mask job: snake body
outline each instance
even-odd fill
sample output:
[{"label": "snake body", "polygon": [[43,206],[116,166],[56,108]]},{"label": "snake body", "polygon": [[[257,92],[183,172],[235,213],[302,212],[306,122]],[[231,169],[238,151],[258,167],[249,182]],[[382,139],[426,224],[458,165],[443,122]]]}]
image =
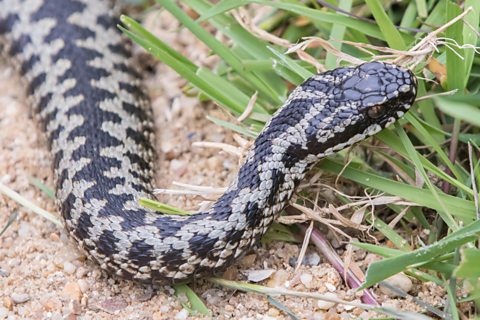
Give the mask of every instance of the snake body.
[{"label": "snake body", "polygon": [[151,197],[153,164],[154,160],[152,112],[139,80],[129,61],[129,52],[124,46],[105,1],[71,0],[0,0],[0,37],[4,52],[11,56],[27,85],[27,93],[46,135],[53,158],[57,200],[68,231],[90,258],[111,274],[141,282],[176,283],[221,271],[258,242],[276,216],[287,204],[294,190],[309,169],[322,158],[376,133],[392,123],[409,109],[416,96],[416,79],[410,71],[391,64],[372,62],[355,67],[344,67],[315,75],[293,90],[285,103],[274,115],[250,148],[238,174],[227,190],[207,211],[188,216],[167,215],[141,208],[137,203],[138,197]]}]

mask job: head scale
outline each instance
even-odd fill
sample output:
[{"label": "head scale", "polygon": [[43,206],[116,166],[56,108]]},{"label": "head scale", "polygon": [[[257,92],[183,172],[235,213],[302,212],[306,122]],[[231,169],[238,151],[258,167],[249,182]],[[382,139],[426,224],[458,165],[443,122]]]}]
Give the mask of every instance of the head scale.
[{"label": "head scale", "polygon": [[322,157],[342,149],[366,138],[378,132],[391,124],[404,115],[414,102],[417,90],[416,78],[411,71],[392,64],[377,62],[370,62],[351,68],[339,68],[314,76],[303,83],[300,90],[303,96],[309,96],[312,102],[312,109],[308,112],[312,115],[306,132],[308,154]]}]

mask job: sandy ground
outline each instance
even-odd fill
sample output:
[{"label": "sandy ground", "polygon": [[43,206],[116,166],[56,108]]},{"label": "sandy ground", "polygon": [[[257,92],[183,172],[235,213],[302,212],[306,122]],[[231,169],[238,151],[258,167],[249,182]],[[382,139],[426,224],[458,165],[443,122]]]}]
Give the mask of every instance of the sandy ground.
[{"label": "sandy ground", "polygon": [[[4,226],[12,213],[19,214],[16,220],[0,239],[0,319],[186,319],[191,317],[175,296],[171,287],[151,288],[103,276],[98,268],[84,257],[68,239],[64,231],[45,219],[26,210],[8,198],[0,195],[0,228]],[[226,186],[237,170],[238,158],[213,149],[191,148],[193,141],[209,141],[235,144],[230,133],[206,120],[206,114],[224,118],[229,117],[216,106],[199,103],[197,98],[187,97],[182,90],[185,82],[165,66],[157,65],[154,72],[146,75],[146,83],[156,115],[159,160],[158,187],[172,188],[172,181],[218,187]],[[28,181],[30,177],[38,178],[46,185],[53,186],[50,157],[43,137],[36,122],[32,118],[24,93],[24,87],[14,71],[5,60],[0,60],[0,181],[43,208],[59,216],[54,202]],[[286,282],[290,283],[290,289],[330,294],[347,300],[359,302],[359,298],[346,288],[337,272],[330,266],[311,247],[307,252],[312,261],[309,266],[303,266],[295,274],[292,265],[299,252],[299,246],[280,242],[274,242],[260,247],[227,271],[225,278],[245,280],[244,270],[275,269],[271,277],[261,284],[269,286],[284,286]],[[199,281],[191,286],[203,299],[216,319],[289,319],[287,315],[270,304],[265,297],[250,293],[237,292]],[[278,297],[280,301],[302,319],[341,319],[368,318],[373,315],[361,309],[298,298]],[[151,19],[150,26],[163,38],[200,64],[208,66],[215,62],[208,54],[208,50],[185,31],[178,32],[176,22],[164,13],[160,19]],[[441,303],[442,289],[432,285],[415,288],[419,296],[433,304]],[[199,201],[189,197],[163,196],[161,200],[192,210],[198,207]],[[391,300],[376,289],[379,302],[390,306],[420,310],[412,304],[401,300]],[[359,253],[359,260],[365,260],[365,253]]]}]

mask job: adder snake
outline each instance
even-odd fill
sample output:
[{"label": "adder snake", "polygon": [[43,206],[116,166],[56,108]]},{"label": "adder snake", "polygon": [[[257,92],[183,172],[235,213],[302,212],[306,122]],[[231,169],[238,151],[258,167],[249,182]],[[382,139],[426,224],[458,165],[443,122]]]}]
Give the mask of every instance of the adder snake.
[{"label": "adder snake", "polygon": [[416,96],[416,78],[410,71],[394,65],[378,62],[366,63],[356,67],[344,67],[315,75],[293,90],[285,103],[274,115],[250,148],[238,174],[227,190],[207,211],[188,216],[165,215],[142,208],[137,203],[138,197],[150,197],[154,157],[152,115],[148,100],[129,61],[129,52],[125,48],[105,1],[71,0],[0,0],[0,37],[4,52],[9,54],[28,85],[27,92],[47,138],[53,158],[57,200],[68,231],[89,256],[111,274],[143,282],[170,283],[181,282],[222,270],[258,242],[276,216],[287,204],[294,190],[309,169],[322,158],[375,134],[392,123],[409,109]]}]

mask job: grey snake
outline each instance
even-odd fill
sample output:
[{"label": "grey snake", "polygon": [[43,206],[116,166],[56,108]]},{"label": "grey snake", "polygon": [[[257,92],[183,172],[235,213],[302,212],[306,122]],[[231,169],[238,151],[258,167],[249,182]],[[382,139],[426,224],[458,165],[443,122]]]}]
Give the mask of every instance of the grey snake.
[{"label": "grey snake", "polygon": [[288,203],[296,187],[311,167],[322,158],[373,135],[394,122],[410,108],[416,96],[416,78],[410,71],[394,65],[381,62],[370,62],[354,67],[343,67],[312,76],[293,90],[284,104],[273,116],[247,152],[243,165],[225,193],[206,211],[187,216],[166,215],[143,208],[137,203],[138,197],[151,197],[154,156],[152,111],[137,74],[132,67],[129,52],[124,45],[106,1],[70,0],[0,0],[0,42],[3,52],[9,55],[27,84],[27,94],[44,131],[52,154],[57,200],[68,232],[88,256],[111,274],[141,282],[165,284],[183,282],[221,271],[256,244],[276,217]]}]

